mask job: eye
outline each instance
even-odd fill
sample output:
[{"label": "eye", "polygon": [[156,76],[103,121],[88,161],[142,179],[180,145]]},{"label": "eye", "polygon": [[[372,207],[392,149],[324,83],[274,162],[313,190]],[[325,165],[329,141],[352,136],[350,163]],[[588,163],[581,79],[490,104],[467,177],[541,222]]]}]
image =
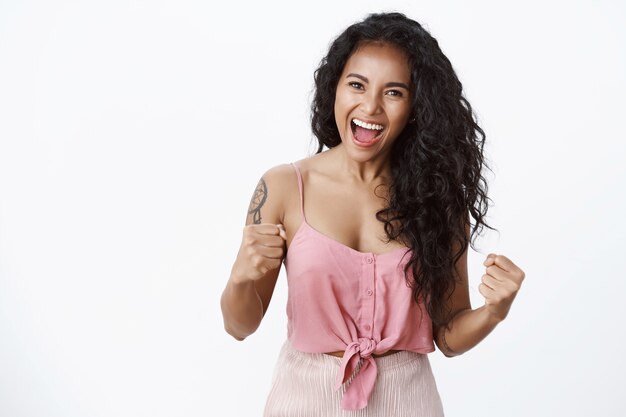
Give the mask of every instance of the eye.
[{"label": "eye", "polygon": [[390,95],[397,97],[402,97],[403,95],[401,91],[397,90],[391,90],[387,92],[391,94]]},{"label": "eye", "polygon": [[355,88],[359,89],[363,86],[362,85],[361,83],[352,81],[353,82],[349,82],[348,85]]}]

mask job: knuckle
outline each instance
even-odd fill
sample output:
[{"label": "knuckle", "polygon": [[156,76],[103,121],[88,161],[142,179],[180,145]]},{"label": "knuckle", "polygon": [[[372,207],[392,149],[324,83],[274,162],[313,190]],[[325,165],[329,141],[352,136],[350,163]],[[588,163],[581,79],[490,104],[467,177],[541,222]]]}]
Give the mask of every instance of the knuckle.
[{"label": "knuckle", "polygon": [[256,254],[255,253],[252,257],[252,263],[256,269],[261,269],[263,262],[262,263],[262,258],[260,255]]},{"label": "knuckle", "polygon": [[251,245],[246,245],[245,248],[246,253],[248,257],[253,258],[257,255],[257,251],[255,247]]}]

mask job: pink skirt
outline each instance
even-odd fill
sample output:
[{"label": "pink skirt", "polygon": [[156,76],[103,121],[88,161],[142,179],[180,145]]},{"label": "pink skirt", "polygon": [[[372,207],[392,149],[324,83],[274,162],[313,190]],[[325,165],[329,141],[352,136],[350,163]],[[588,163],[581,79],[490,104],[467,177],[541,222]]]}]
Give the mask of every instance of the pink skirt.
[{"label": "pink skirt", "polygon": [[375,357],[378,373],[374,389],[366,407],[357,411],[342,410],[341,405],[342,395],[346,388],[345,384],[338,391],[333,390],[334,382],[340,367],[341,358],[321,353],[311,353],[301,352],[293,348],[289,340],[285,340],[273,372],[271,388],[266,402],[263,417],[444,417],[442,403],[427,355],[408,351],[403,351],[380,357]]}]

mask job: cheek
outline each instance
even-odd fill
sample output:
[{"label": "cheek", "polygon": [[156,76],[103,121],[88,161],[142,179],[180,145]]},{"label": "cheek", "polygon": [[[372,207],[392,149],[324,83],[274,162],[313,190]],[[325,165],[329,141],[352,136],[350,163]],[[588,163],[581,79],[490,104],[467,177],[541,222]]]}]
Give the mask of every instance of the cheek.
[{"label": "cheek", "polygon": [[394,112],[394,120],[398,123],[407,122],[409,118],[410,112],[411,109],[406,106],[403,106],[396,108]]},{"label": "cheek", "polygon": [[337,94],[335,98],[335,102],[334,107],[336,112],[341,112],[342,110],[345,106],[345,99],[341,94]]},{"label": "cheek", "polygon": [[346,111],[346,107],[344,102],[343,102],[339,96],[335,100],[334,109],[334,113],[335,119],[338,125],[340,126],[344,124],[345,124]]}]

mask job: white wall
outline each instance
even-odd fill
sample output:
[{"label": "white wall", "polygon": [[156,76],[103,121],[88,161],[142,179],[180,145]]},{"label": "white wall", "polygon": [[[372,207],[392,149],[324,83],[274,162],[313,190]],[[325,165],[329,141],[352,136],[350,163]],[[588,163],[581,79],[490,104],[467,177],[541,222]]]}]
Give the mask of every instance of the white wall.
[{"label": "white wall", "polygon": [[0,3],[0,415],[4,417],[41,416],[261,416],[278,350],[286,335],[286,283],[283,269],[267,316],[256,333],[239,343],[223,331],[219,299],[238,249],[248,203],[260,175],[272,166],[297,160],[315,152],[307,118],[313,71],[333,38],[349,24],[376,10],[401,10],[428,28],[452,63],[487,135],[486,153],[496,175],[488,174],[492,206],[487,220],[501,231],[479,239],[480,253],[470,252],[470,289],[474,308],[483,304],[478,288],[485,253],[504,253],[526,271],[526,279],[507,319],[472,351],[450,360],[437,351],[429,355],[448,416],[622,416],[626,408],[619,399],[626,384],[621,317],[626,316],[624,266],[626,148],[623,122],[626,87],[625,2],[601,1],[508,2],[324,1],[283,6],[278,2],[229,2],[219,5],[206,1],[7,1]]}]

